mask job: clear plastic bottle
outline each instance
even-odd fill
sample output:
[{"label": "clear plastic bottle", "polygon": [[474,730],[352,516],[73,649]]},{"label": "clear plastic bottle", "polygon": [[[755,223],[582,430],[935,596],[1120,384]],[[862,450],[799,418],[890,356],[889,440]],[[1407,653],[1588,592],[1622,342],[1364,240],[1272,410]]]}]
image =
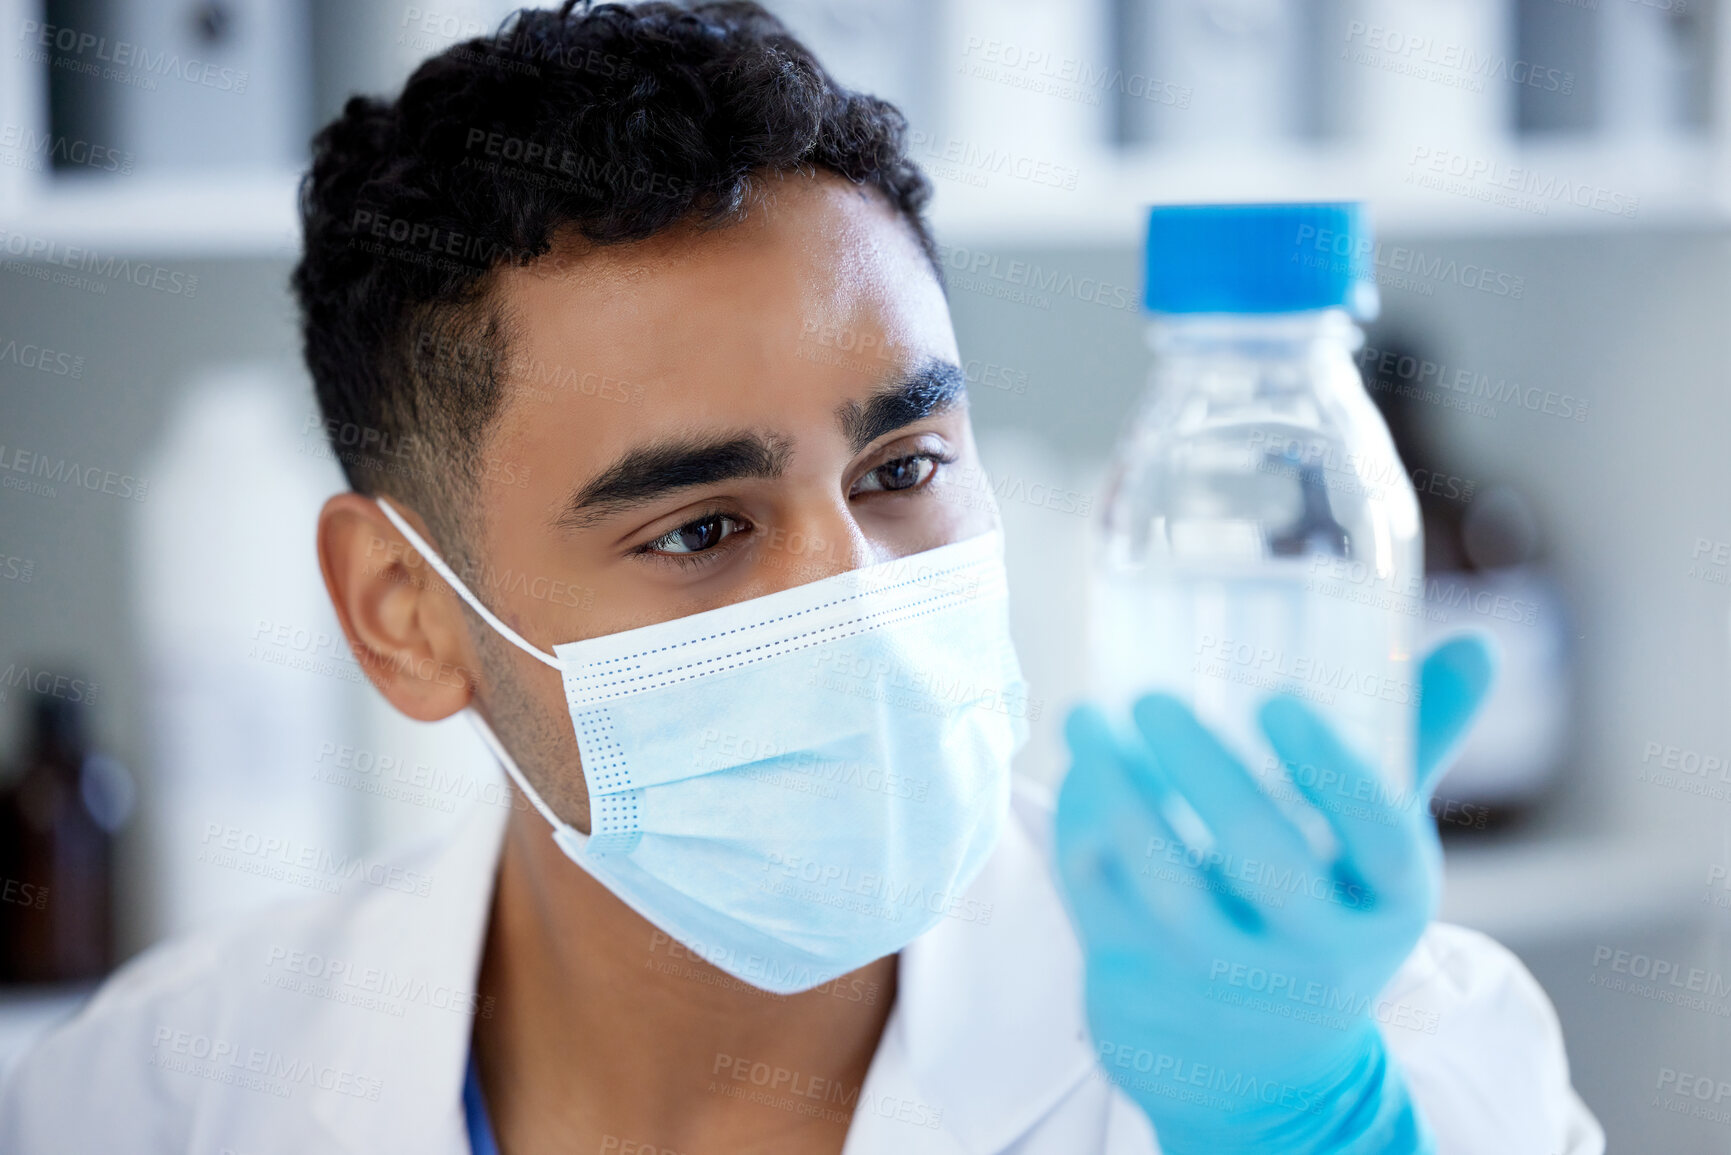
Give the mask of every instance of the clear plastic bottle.
[{"label": "clear plastic bottle", "polygon": [[1380,415],[1366,394],[1352,357],[1363,337],[1353,321],[1376,313],[1368,227],[1356,204],[1159,206],[1150,215],[1147,303],[1155,365],[1145,402],[1118,446],[1107,486],[1090,607],[1090,652],[1095,694],[1120,712],[1139,694],[1159,689],[1179,696],[1259,774],[1279,771],[1254,715],[1263,700],[1280,691],[1306,700],[1398,792],[1410,786],[1416,683],[1414,605],[1422,609],[1422,547],[1417,499]]}]

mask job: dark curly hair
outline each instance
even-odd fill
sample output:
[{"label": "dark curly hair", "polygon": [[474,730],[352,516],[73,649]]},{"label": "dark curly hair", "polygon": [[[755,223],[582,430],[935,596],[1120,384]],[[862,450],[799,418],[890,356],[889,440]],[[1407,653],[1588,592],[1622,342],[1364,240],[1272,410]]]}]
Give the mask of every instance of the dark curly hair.
[{"label": "dark curly hair", "polygon": [[462,42],[419,65],[395,101],[356,95],[313,140],[313,163],[299,191],[305,249],[291,281],[300,305],[305,356],[330,439],[353,490],[403,498],[452,546],[467,539],[485,429],[499,413],[509,328],[489,290],[491,270],[548,254],[556,235],[569,229],[603,246],[646,239],[679,223],[723,227],[741,214],[755,176],[824,170],[880,191],[911,226],[936,271],[936,250],[923,215],[931,187],[904,150],[905,120],[891,104],[841,87],[775,17],[750,0],[584,4],[569,0],[556,10],[518,10],[493,35]]}]

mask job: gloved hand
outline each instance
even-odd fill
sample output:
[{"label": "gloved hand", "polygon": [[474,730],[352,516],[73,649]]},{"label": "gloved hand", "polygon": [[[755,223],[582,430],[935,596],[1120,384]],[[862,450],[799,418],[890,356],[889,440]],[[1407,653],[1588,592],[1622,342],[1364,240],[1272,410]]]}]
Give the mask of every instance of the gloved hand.
[{"label": "gloved hand", "polygon": [[1056,824],[1058,870],[1085,950],[1087,1013],[1102,1067],[1148,1114],[1166,1154],[1434,1152],[1434,1142],[1376,1028],[1380,992],[1415,946],[1439,900],[1441,851],[1427,805],[1446,757],[1467,729],[1491,682],[1493,661],[1484,641],[1465,636],[1441,644],[1422,664],[1413,791],[1393,792],[1300,701],[1281,695],[1264,704],[1257,719],[1283,765],[1275,785],[1305,798],[1325,820],[1335,845],[1321,853],[1238,760],[1174,697],[1144,696],[1131,709],[1139,739],[1124,742],[1093,705],[1073,709],[1065,726],[1074,761],[1059,795]]}]

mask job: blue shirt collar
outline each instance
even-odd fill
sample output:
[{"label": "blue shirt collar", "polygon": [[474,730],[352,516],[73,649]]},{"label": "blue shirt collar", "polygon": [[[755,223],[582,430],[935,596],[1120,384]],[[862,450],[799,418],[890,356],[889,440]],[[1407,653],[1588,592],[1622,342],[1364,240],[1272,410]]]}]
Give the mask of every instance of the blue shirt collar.
[{"label": "blue shirt collar", "polygon": [[482,1093],[472,1044],[468,1054],[462,1094],[463,1111],[472,1155],[499,1155]]}]

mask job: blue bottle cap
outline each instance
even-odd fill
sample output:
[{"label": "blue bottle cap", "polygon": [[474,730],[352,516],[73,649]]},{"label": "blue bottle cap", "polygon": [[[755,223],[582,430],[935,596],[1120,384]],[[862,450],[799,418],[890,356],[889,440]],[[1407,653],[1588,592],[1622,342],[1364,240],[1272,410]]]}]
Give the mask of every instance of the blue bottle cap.
[{"label": "blue bottle cap", "polygon": [[1269,314],[1342,307],[1361,320],[1373,319],[1380,304],[1374,277],[1374,238],[1366,209],[1358,202],[1315,203],[1154,206],[1150,212],[1146,252],[1144,305],[1152,312],[1174,314]]}]

